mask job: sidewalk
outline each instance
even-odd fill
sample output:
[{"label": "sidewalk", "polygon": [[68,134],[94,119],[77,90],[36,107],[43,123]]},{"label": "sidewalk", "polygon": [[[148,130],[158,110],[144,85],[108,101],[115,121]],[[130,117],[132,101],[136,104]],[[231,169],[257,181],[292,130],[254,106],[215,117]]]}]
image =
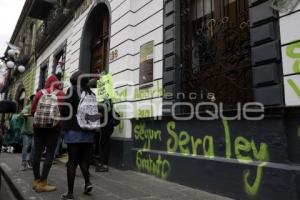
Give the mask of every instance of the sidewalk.
[{"label": "sidewalk", "polygon": [[11,190],[10,190],[8,185],[7,184],[5,180],[2,180],[0,191],[0,199],[3,200],[1,199],[6,200],[14,200],[16,199],[13,194]]},{"label": "sidewalk", "polygon": [[[77,173],[74,191],[76,199],[85,200],[163,200],[229,200],[229,198],[225,198],[220,196],[173,183],[163,181],[154,177],[143,174],[133,171],[123,171],[111,168],[108,173],[95,173],[93,167],[91,167],[91,179],[94,185],[94,189],[91,196],[87,196],[83,195],[83,186],[84,182],[80,171]],[[25,172],[20,171],[20,155],[16,154],[4,154],[6,153],[0,155],[0,166],[4,172],[8,175],[19,191],[26,200],[59,200],[61,194],[67,191],[66,169],[63,163],[58,163],[53,166],[50,173],[49,178],[50,183],[57,186],[57,191],[50,193],[37,193],[31,189],[32,177],[33,175],[31,170],[23,171]]]}]

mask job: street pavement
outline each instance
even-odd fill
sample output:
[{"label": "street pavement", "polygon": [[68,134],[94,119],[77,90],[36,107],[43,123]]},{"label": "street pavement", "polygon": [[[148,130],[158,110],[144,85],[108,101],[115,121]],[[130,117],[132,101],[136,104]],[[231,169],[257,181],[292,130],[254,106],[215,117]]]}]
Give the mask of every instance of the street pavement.
[{"label": "street pavement", "polygon": [[[87,196],[83,194],[83,188],[84,182],[80,170],[77,171],[74,190],[76,199],[85,200],[229,200],[231,199],[220,196],[173,183],[161,180],[152,176],[132,171],[125,171],[112,168],[111,167],[109,173],[95,173],[94,168],[91,166],[91,179],[94,185],[93,191],[91,195]],[[26,200],[59,200],[61,194],[67,191],[66,169],[64,162],[59,162],[52,167],[49,177],[49,183],[57,186],[57,191],[50,193],[37,193],[31,189],[31,185],[33,178],[32,170],[20,171],[20,154],[9,154],[5,153],[0,155],[0,166],[8,175],[18,190]],[[61,160],[66,162],[66,159]]]},{"label": "street pavement", "polygon": [[16,199],[13,194],[11,190],[10,191],[9,187],[4,179],[2,179],[2,182],[0,190],[0,200],[16,200]]}]

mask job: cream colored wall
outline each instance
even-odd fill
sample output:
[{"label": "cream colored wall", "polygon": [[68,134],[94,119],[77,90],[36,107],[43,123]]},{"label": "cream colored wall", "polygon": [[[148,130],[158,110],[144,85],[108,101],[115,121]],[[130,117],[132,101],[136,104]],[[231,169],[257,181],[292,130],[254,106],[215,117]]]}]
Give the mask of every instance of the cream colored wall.
[{"label": "cream colored wall", "polygon": [[[113,80],[117,91],[127,91],[139,94],[139,66],[140,46],[154,39],[154,79],[153,88],[148,89],[145,93],[151,93],[156,94],[153,96],[145,95],[145,100],[142,98],[136,99],[134,95],[123,97],[123,101],[115,104],[116,108],[121,106],[128,102],[133,106],[132,112],[122,113],[126,120],[123,120],[121,126],[115,130],[114,137],[131,138],[131,123],[130,119],[139,115],[137,109],[138,105],[152,111],[152,116],[158,116],[162,114],[161,107],[162,98],[160,93],[155,91],[162,87],[163,55],[163,0],[110,0],[111,14],[111,29],[110,52],[118,50],[118,59],[109,61],[109,70],[113,75]],[[37,67],[49,57],[49,66],[52,67],[53,63],[53,52],[65,41],[67,41],[66,60],[65,67],[66,80],[69,80],[70,75],[79,68],[80,46],[84,24],[93,5],[92,5],[76,19],[71,21],[58,36],[40,56],[37,60]],[[36,73],[35,82],[35,90],[38,86],[40,69],[38,68]],[[66,83],[64,87],[69,87]]]}]

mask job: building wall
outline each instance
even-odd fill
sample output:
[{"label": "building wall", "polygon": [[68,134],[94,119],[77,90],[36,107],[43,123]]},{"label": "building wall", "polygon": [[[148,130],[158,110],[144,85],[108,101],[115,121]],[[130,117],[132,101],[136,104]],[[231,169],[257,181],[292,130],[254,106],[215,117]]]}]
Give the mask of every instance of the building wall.
[{"label": "building wall", "polygon": [[[132,166],[138,171],[154,175],[160,178],[172,181],[239,199],[299,199],[299,169],[289,164],[292,162],[299,163],[299,153],[294,153],[300,150],[298,117],[286,115],[279,111],[273,110],[271,114],[267,113],[265,119],[260,121],[233,120],[229,121],[224,120],[202,121],[197,120],[185,121],[179,121],[166,117],[154,122],[153,117],[162,115],[162,107],[163,83],[172,82],[171,91],[179,81],[174,72],[166,67],[180,70],[180,66],[176,60],[180,51],[178,45],[178,11],[176,7],[179,1],[171,0],[110,0],[109,2],[111,14],[111,30],[110,53],[118,53],[109,62],[109,70],[113,76],[116,98],[115,106],[125,118],[115,130],[113,141],[112,163],[121,167]],[[279,45],[278,22],[278,16],[270,7],[270,1],[251,1],[250,9],[252,53],[256,55],[252,57],[256,99],[266,105],[283,105],[281,76],[281,59],[278,55],[280,48],[275,48]],[[292,13],[280,15],[279,19],[286,105],[299,105],[298,73],[300,72],[300,59],[297,41],[300,41],[298,26],[300,14],[300,6]],[[41,65],[45,60],[49,59],[49,68],[53,67],[53,60],[54,52],[66,41],[66,48],[65,79],[68,83],[70,75],[79,68],[81,43],[85,24],[91,10],[99,1],[94,0],[86,9],[79,7],[75,17],[37,59],[37,66]],[[154,75],[153,87],[146,89],[140,89],[139,78],[140,46],[154,39]],[[39,66],[35,78],[35,90],[38,86]],[[122,110],[129,103],[132,108],[129,113]],[[263,31],[269,34],[267,39],[265,35],[259,35]],[[265,55],[260,52],[274,52]],[[134,121],[135,116],[140,119]],[[69,87],[66,82],[65,88]]]},{"label": "building wall", "polygon": [[[163,25],[163,1],[159,0],[128,0],[122,1],[112,0],[107,2],[109,2],[111,13],[111,29],[110,52],[118,51],[118,56],[114,59],[109,61],[109,71],[113,76],[117,99],[115,106],[126,119],[122,121],[121,125],[115,130],[114,137],[121,138],[131,138],[131,124],[130,119],[134,117],[143,117],[158,116],[162,114],[161,110],[162,94],[162,73]],[[91,10],[98,1],[86,0],[87,4],[91,3],[86,10],[83,9],[84,5],[80,6],[76,12],[76,16],[44,51],[37,59],[37,66],[40,66],[45,60],[49,59],[48,67],[49,65],[48,75],[50,75],[53,64],[53,55],[56,50],[65,40],[67,44],[66,50],[65,77],[66,82],[64,85],[66,89],[69,85],[68,81],[71,74],[79,69],[81,41],[85,23]],[[144,90],[139,89],[139,74],[140,46],[154,39],[154,64],[153,87]],[[129,104],[133,108],[131,112],[122,112],[122,106]],[[40,70],[38,67],[35,78],[35,90],[38,86]]]},{"label": "building wall", "polygon": [[[58,47],[59,48],[66,40],[68,43],[68,38],[70,38],[71,32],[71,28],[72,24],[70,23],[69,23],[50,45],[46,49],[37,59],[37,69],[35,77],[35,88],[33,89],[37,90],[38,88],[40,72],[40,68],[42,64],[45,64],[45,61],[49,60],[48,63],[48,76],[50,76],[52,72],[52,70],[54,59],[54,54]],[[65,75],[68,77],[69,77],[69,68],[67,68],[67,66],[70,66],[69,63],[66,63],[66,71]],[[71,58],[71,54],[68,54],[68,47],[67,45],[67,49],[66,60],[68,60],[70,56]]]},{"label": "building wall", "polygon": [[[299,138],[299,117],[289,116],[273,110],[264,120],[258,121],[235,120],[229,121],[224,120],[204,121],[195,120],[187,121],[177,121],[168,117],[164,117],[160,120],[154,121],[152,117],[162,116],[162,95],[165,88],[175,92],[179,78],[174,71],[180,70],[178,59],[180,48],[177,44],[179,30],[177,5],[179,0],[109,0],[111,15],[111,28],[110,53],[118,53],[109,62],[109,70],[113,76],[116,98],[115,106],[125,118],[115,130],[113,137],[113,143],[112,162],[122,167],[127,166],[133,166],[136,170],[156,176],[163,179],[172,181],[239,199],[299,199],[299,169],[289,164],[292,162],[299,163],[300,142]],[[251,46],[253,55],[254,90],[257,100],[267,105],[283,105],[280,71],[281,59],[278,55],[279,36],[276,31],[278,26],[278,16],[270,7],[270,1],[251,1],[250,9],[251,37]],[[79,7],[74,18],[45,50],[37,57],[37,68],[32,68],[35,83],[32,91],[37,89],[39,81],[40,65],[49,60],[48,76],[51,74],[55,52],[62,44],[66,43],[65,84],[65,90],[69,85],[68,81],[71,74],[79,69],[81,44],[85,23],[91,11],[98,2],[105,2],[100,0],[86,0],[84,5]],[[285,94],[285,106],[299,106],[300,90],[298,86],[300,82],[299,76],[300,70],[300,33],[299,29],[300,5],[291,14],[283,14],[279,16],[282,58]],[[153,87],[145,89],[140,89],[139,80],[140,46],[154,39],[154,75]],[[32,80],[25,75],[26,85],[30,85]],[[128,113],[123,110],[125,105],[132,106]],[[258,34],[263,32],[268,34]]]},{"label": "building wall", "polygon": [[[231,197],[235,199],[258,199],[271,200],[298,199],[297,194],[297,180],[299,177],[299,170],[290,164],[287,153],[287,141],[285,132],[287,125],[283,116],[277,115],[267,116],[262,120],[258,121],[236,120],[219,120],[203,121],[195,119],[189,121],[175,120],[169,117],[165,117],[159,121],[140,120],[133,123],[134,131],[133,158],[135,169],[141,172],[150,174],[162,179],[176,182],[211,192],[220,194]],[[297,133],[297,125],[289,130]]]},{"label": "building wall", "polygon": [[[299,111],[291,110],[283,108],[285,104],[282,86],[282,65],[286,64],[285,57],[281,62],[280,39],[282,45],[299,40],[290,37],[288,43],[284,43],[284,35],[299,36],[298,30],[292,31],[291,27],[298,27],[296,20],[287,28],[282,25],[283,15],[279,17],[277,12],[272,9],[270,0],[254,1],[249,1],[250,17],[250,27],[253,73],[254,77],[253,90],[255,94],[255,100],[264,104],[267,108],[263,119],[256,121],[242,119],[236,120],[226,120],[222,119],[206,121],[194,119],[188,121],[178,120],[165,116],[160,120],[145,119],[133,121],[133,146],[132,151],[134,167],[138,171],[154,175],[156,177],[231,197],[235,199],[276,199],[280,200],[289,199],[300,199],[300,186],[299,182],[300,172],[298,167],[294,167],[293,163],[299,163]],[[177,92],[178,79],[175,72],[180,69],[180,50],[177,31],[180,26],[178,22],[178,10],[176,6],[180,0],[165,0],[165,33],[165,37],[169,39],[164,47],[165,57],[165,68],[169,67],[173,70],[166,70],[164,77],[165,86],[171,85],[171,91]],[[299,14],[298,7],[292,15]],[[281,36],[278,29],[280,22]],[[294,51],[299,53],[298,49]]]},{"label": "building wall", "polygon": [[300,92],[299,88],[300,84],[300,75],[299,77],[300,69],[300,28],[296,28],[300,26],[300,2],[297,6],[292,13],[280,13],[280,21],[281,43],[281,47],[283,63],[283,69],[285,96],[285,102],[287,106],[300,106]]},{"label": "building wall", "polygon": [[[18,94],[17,93],[20,89],[24,89],[26,97],[29,98],[33,93],[34,95],[34,90],[35,76],[36,68],[34,64],[33,63],[31,67],[24,72],[24,74],[19,75],[15,81],[11,84],[9,92],[9,96],[14,100],[16,100]],[[25,98],[25,106],[27,102],[27,101]]]},{"label": "building wall", "polygon": [[[9,91],[9,96],[14,100],[16,100],[16,96],[19,91],[19,90],[24,89],[26,97],[29,98],[34,92],[35,80],[36,66],[35,59],[34,46],[36,26],[33,19],[26,17],[19,31],[16,36],[16,38],[13,42],[16,46],[21,47],[21,58],[24,54],[26,55],[28,60],[27,61],[26,70],[25,72],[21,74],[19,73],[17,77],[14,77],[13,81],[10,86]],[[25,104],[27,103],[27,99],[25,97]],[[25,43],[23,43],[22,39],[25,39]],[[30,27],[32,23],[33,27]]]}]

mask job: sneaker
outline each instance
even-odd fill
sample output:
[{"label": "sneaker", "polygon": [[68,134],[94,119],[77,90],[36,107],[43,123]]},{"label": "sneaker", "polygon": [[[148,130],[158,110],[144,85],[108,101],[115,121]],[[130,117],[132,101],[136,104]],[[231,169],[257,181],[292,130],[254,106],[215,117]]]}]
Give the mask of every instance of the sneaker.
[{"label": "sneaker", "polygon": [[31,161],[28,161],[27,163],[27,167],[28,169],[32,169],[32,165]]},{"label": "sneaker", "polygon": [[88,184],[85,184],[84,190],[84,194],[86,194],[86,195],[90,193],[92,191],[93,187],[91,183],[86,183]]},{"label": "sneaker", "polygon": [[64,200],[74,200],[75,199],[73,194],[65,193],[61,195],[61,199]]},{"label": "sneaker", "polygon": [[108,172],[108,166],[106,165],[102,165],[100,166],[96,166],[95,171],[96,172]]}]

